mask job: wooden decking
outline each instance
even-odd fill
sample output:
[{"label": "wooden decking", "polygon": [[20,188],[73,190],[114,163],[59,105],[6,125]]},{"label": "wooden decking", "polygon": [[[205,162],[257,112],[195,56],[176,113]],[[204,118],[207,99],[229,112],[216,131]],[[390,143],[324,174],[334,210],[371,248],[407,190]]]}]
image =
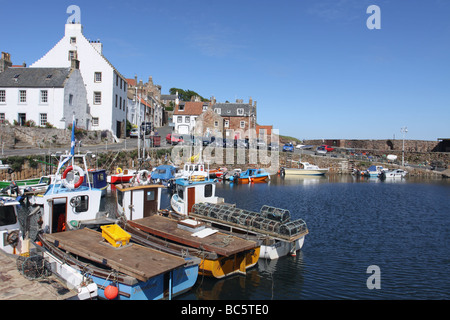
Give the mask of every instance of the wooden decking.
[{"label": "wooden decking", "polygon": [[191,232],[178,228],[177,221],[160,216],[155,215],[148,217],[132,221],[126,221],[130,225],[141,230],[160,237],[179,243],[196,248],[205,249],[203,250],[214,252],[220,255],[229,256],[247,250],[253,249],[259,246],[256,242],[242,239],[237,237],[228,235],[218,232],[203,238],[194,237]]},{"label": "wooden decking", "polygon": [[104,265],[142,281],[146,281],[151,278],[158,275],[181,266],[185,264],[185,260],[181,258],[145,247],[133,243],[119,248],[114,248],[108,243],[104,241],[100,232],[85,228],[80,230],[62,232],[53,234],[46,234],[44,238],[62,249],[85,258]]}]

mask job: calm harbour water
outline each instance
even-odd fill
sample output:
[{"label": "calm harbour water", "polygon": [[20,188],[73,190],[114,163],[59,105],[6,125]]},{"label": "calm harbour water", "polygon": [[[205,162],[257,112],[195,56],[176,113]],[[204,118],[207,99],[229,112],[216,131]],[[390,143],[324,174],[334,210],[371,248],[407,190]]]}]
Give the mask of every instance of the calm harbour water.
[{"label": "calm harbour water", "polygon": [[[257,211],[265,204],[290,210],[293,219],[301,218],[306,221],[310,233],[306,236],[304,246],[296,257],[287,256],[273,261],[260,259],[257,266],[248,271],[246,276],[238,275],[221,280],[217,280],[199,276],[196,287],[177,299],[208,300],[232,300],[349,299],[450,299],[450,245],[450,182],[445,180],[418,180],[408,179],[393,182],[374,179],[356,179],[350,176],[314,178],[285,178],[273,176],[269,183],[238,185],[218,183],[216,194],[229,203],[235,203],[237,207]],[[372,265],[379,266],[381,274],[381,289],[368,289],[366,282],[370,275],[366,269]],[[163,191],[161,208],[169,207],[169,195]]]}]

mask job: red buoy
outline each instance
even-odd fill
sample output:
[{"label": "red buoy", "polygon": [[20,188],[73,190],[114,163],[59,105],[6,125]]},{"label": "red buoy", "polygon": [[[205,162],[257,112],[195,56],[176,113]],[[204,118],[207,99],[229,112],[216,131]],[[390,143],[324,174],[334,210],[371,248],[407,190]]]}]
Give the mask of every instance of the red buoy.
[{"label": "red buoy", "polygon": [[112,285],[109,285],[105,288],[104,293],[105,297],[109,300],[111,300],[115,299],[118,295],[118,288],[116,286]]}]

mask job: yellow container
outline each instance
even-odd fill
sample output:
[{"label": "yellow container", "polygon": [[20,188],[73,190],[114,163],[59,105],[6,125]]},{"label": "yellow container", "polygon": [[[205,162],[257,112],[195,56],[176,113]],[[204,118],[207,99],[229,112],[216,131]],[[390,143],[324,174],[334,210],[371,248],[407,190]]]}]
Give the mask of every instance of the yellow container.
[{"label": "yellow container", "polygon": [[117,248],[121,246],[124,246],[128,244],[131,237],[131,235],[126,232],[116,224],[111,224],[113,225],[109,225],[101,226],[102,232],[102,237],[106,240],[113,246]]}]

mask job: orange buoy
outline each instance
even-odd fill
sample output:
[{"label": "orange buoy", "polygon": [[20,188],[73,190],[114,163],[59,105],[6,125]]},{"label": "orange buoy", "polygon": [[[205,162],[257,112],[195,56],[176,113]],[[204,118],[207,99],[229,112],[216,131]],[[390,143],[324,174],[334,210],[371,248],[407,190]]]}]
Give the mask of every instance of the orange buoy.
[{"label": "orange buoy", "polygon": [[118,295],[118,288],[116,286],[112,285],[109,285],[105,288],[104,293],[105,297],[109,300],[111,300],[115,299]]}]

